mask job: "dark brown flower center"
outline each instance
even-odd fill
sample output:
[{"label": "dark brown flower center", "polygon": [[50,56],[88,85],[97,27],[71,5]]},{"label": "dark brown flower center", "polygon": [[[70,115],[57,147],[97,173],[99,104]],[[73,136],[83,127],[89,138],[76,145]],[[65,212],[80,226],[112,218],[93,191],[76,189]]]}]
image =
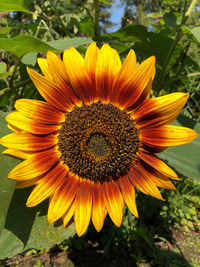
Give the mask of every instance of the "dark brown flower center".
[{"label": "dark brown flower center", "polygon": [[70,112],[66,114],[66,119],[63,123],[59,131],[58,140],[58,146],[61,153],[61,160],[68,166],[70,171],[83,178],[89,179],[95,182],[99,181],[100,182],[112,179],[116,179],[122,175],[126,174],[137,157],[137,153],[140,144],[137,130],[132,119],[128,113],[111,104],[104,104],[100,102],[89,105],[84,105],[81,107],[76,107]]}]

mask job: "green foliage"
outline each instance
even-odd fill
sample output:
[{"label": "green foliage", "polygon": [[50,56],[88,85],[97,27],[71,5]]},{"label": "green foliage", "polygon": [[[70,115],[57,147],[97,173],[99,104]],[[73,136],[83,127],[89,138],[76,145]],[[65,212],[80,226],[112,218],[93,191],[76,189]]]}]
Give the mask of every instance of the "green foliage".
[{"label": "green foliage", "polygon": [[[95,11],[93,0],[76,1],[68,0],[48,1],[14,0],[0,1],[0,32],[0,51],[1,55],[0,70],[0,137],[9,133],[4,119],[5,113],[12,111],[15,100],[21,98],[42,99],[31,82],[26,71],[26,65],[30,65],[39,72],[36,57],[45,57],[48,49],[62,56],[63,51],[71,46],[77,47],[80,52],[84,54],[86,47],[95,39],[99,45],[107,42],[119,52],[123,60],[131,47],[135,50],[139,62],[152,55],[156,55],[156,67],[157,71],[153,87],[152,95],[157,96],[176,91],[190,92],[190,98],[184,110],[184,115],[179,116],[174,124],[190,127],[200,133],[200,85],[199,81],[200,73],[199,57],[200,33],[199,6],[189,17],[185,16],[189,4],[182,0],[170,1],[139,1],[125,0],[120,2],[126,6],[121,29],[108,34],[108,29],[112,24],[110,20],[111,14],[110,9],[114,1],[99,0],[99,13]],[[33,208],[26,208],[25,203],[31,190],[18,190],[14,192],[15,182],[6,178],[9,171],[21,161],[19,159],[0,154],[0,229],[1,233],[0,242],[0,258],[10,257],[18,253],[24,253],[30,250],[36,253],[38,249],[44,248],[47,252],[52,245],[61,243],[58,248],[65,250],[71,247],[78,251],[85,252],[90,246],[87,238],[93,239],[97,238],[99,243],[99,249],[104,251],[106,255],[119,255],[114,260],[114,264],[124,264],[123,259],[127,257],[130,266],[134,263],[149,262],[154,266],[170,266],[183,263],[183,258],[175,252],[168,253],[157,245],[157,242],[173,242],[172,236],[169,239],[169,226],[181,226],[185,230],[199,231],[199,182],[188,179],[183,181],[178,188],[178,192],[165,193],[168,202],[163,203],[138,195],[140,217],[137,221],[126,208],[122,227],[118,229],[107,219],[103,230],[98,235],[91,226],[87,236],[80,238],[72,238],[76,232],[72,223],[66,230],[59,222],[53,225],[48,223],[46,214],[48,206],[47,201]],[[196,180],[200,178],[199,160],[200,156],[200,136],[188,145],[167,149],[159,156],[182,175]],[[99,32],[94,30],[99,21]],[[40,260],[34,266],[43,266]],[[1,145],[0,153],[5,149]]]},{"label": "green foliage", "polygon": [[[83,265],[86,263],[85,259],[89,254],[91,266],[96,260],[95,256],[98,257],[99,263],[112,262],[113,266],[137,266],[147,263],[153,266],[192,266],[199,254],[199,240],[198,235],[196,243],[197,249],[193,249],[194,260],[188,262],[181,253],[181,249],[186,250],[176,245],[175,234],[177,230],[179,234],[183,233],[184,243],[186,245],[186,235],[192,231],[199,233],[200,227],[199,211],[200,201],[199,197],[200,191],[200,182],[194,180],[184,179],[177,183],[178,187],[176,192],[168,191],[170,192],[163,191],[163,196],[166,200],[165,203],[140,193],[136,196],[139,215],[137,220],[128,209],[124,209],[124,215],[122,225],[120,228],[115,227],[109,218],[106,219],[105,226],[98,235],[92,226],[89,229],[88,234],[80,238],[75,237],[62,243],[62,247],[70,245],[71,249],[75,254],[74,263],[78,266],[81,262]],[[192,234],[188,240],[193,241]],[[99,255],[97,251],[101,252]]]},{"label": "green foliage", "polygon": [[[200,180],[200,161],[199,163],[200,155],[200,134],[198,137],[189,144],[183,145],[185,146],[180,146],[169,148],[163,152],[159,155],[162,159],[166,161],[166,163],[170,165],[183,175],[194,179]],[[183,116],[179,116],[177,120],[173,123],[175,125],[188,127],[193,129],[199,133],[200,133],[200,124],[182,115]]]},{"label": "green foliage", "polygon": [[28,8],[30,4],[33,1],[31,0],[8,0],[4,1],[1,1],[0,4],[0,12],[3,12],[8,11],[6,12],[14,11],[18,11],[29,12]]},{"label": "green foliage", "polygon": [[58,221],[56,224],[50,224],[47,219],[48,200],[39,205],[33,208],[27,208],[25,204],[29,194],[30,194],[30,190],[20,189],[21,190],[16,190],[9,208],[8,212],[5,226],[1,234],[0,243],[0,258],[11,257],[16,254],[25,252],[33,248],[36,249],[41,249],[42,247],[49,248],[53,245],[61,243],[65,239],[66,239],[75,235],[75,229],[74,224],[70,225],[65,229],[62,223]]},{"label": "green foliage", "polygon": [[[0,229],[1,233],[0,238],[0,259],[13,256],[15,254],[24,252],[32,248],[39,249],[43,247],[50,248],[54,243],[59,243],[75,234],[75,229],[73,223],[66,229],[59,222],[55,225],[51,224],[47,221],[47,215],[48,201],[34,208],[28,208],[25,206],[30,190],[23,190],[25,189],[16,190],[13,197],[15,182],[6,178],[9,171],[15,166],[20,163],[20,160],[16,158],[0,154],[0,165],[1,170],[0,177]],[[10,132],[7,127],[4,118],[5,114],[1,112],[0,115],[0,123],[1,127],[0,132],[0,137],[1,137]],[[5,149],[0,145],[0,153]]]},{"label": "green foliage", "polygon": [[[5,155],[2,155],[3,150],[4,150],[2,146],[0,146],[0,170],[1,168],[0,177],[0,196],[1,194],[0,203],[0,234],[4,227],[9,206],[10,202],[12,198],[15,186],[15,181],[10,180],[6,178],[8,173],[16,164],[20,162],[20,160],[18,159],[12,158]],[[0,116],[0,126],[1,124],[0,133],[0,137],[4,136],[4,135],[9,133],[9,131],[6,125],[3,114],[1,111]]]},{"label": "green foliage", "polygon": [[8,38],[10,39],[5,38],[1,38],[0,41],[0,49],[6,50],[20,58],[24,55],[30,52],[47,53],[49,49],[50,50],[54,52],[60,52],[47,44],[31,36],[25,35],[20,35],[13,38]]}]

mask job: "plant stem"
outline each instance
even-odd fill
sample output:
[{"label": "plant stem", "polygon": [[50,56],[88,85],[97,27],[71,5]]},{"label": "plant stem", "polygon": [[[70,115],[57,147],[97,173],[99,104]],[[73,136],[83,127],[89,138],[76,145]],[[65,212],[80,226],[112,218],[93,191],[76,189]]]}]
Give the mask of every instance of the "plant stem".
[{"label": "plant stem", "polygon": [[94,24],[94,19],[89,9],[85,6],[84,7],[84,8],[92,21]]},{"label": "plant stem", "polygon": [[95,11],[94,22],[94,39],[96,40],[98,38],[99,34],[99,15],[100,11],[99,4],[99,0],[94,0],[94,7]]},{"label": "plant stem", "polygon": [[168,65],[173,54],[177,44],[181,38],[182,36],[182,30],[179,28],[175,39],[174,40],[166,57],[163,65],[160,77],[158,83],[162,84],[165,76],[165,72]]},{"label": "plant stem", "polygon": [[185,15],[187,17],[189,17],[192,11],[196,4],[197,0],[193,0],[190,5]]},{"label": "plant stem", "polygon": [[59,13],[56,7],[53,2],[53,0],[50,0],[50,3],[58,20],[59,21],[62,28],[66,35],[68,35],[71,39],[72,36],[63,23],[59,15]]},{"label": "plant stem", "polygon": [[[164,80],[165,74],[166,69],[168,65],[173,54],[177,44],[183,35],[181,28],[179,28],[177,32],[176,37],[173,42],[171,47],[168,53],[166,58],[165,59],[161,73],[158,83],[162,84]],[[181,24],[183,24],[185,23],[187,19],[190,15],[197,1],[198,0],[193,0],[190,5],[186,13],[185,14],[186,3],[185,1],[185,6],[183,15]]]},{"label": "plant stem", "polygon": [[17,70],[17,68],[21,60],[21,58],[24,56],[20,56],[22,57],[17,58],[17,60],[14,67],[13,72],[12,71],[8,84],[9,82],[9,87],[11,91],[13,91],[16,97],[18,97],[18,93],[17,88],[13,86],[13,82],[15,74]]}]

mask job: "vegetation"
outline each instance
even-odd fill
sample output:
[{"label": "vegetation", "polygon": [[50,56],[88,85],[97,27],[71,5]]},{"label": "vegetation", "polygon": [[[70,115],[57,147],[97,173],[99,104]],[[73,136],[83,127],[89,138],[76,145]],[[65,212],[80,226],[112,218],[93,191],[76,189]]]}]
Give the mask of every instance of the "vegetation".
[{"label": "vegetation", "polygon": [[[4,119],[5,115],[14,110],[14,104],[16,100],[21,98],[42,99],[35,88],[28,75],[26,69],[27,65],[40,72],[36,59],[45,55],[49,49],[62,57],[63,51],[71,46],[76,47],[83,55],[88,45],[94,40],[101,46],[105,42],[115,48],[123,60],[131,48],[135,50],[139,63],[151,55],[156,55],[156,75],[153,85],[152,96],[158,96],[177,91],[190,93],[190,99],[175,124],[191,127],[200,133],[200,67],[199,62],[200,48],[200,4],[193,0],[169,0],[159,1],[129,0],[113,1],[103,0],[86,0],[82,1],[64,0],[9,0],[0,2],[0,51],[1,55],[0,68],[0,137],[9,132]],[[46,216],[48,202],[43,203],[34,208],[24,207],[31,189],[22,189],[14,191],[15,183],[6,178],[8,173],[21,160],[0,154],[0,266],[57,266],[125,266],[200,266],[200,170],[199,166],[200,150],[200,137],[189,144],[182,147],[168,149],[159,156],[174,168],[182,180],[175,183],[178,191],[170,192],[163,190],[164,202],[148,197],[141,193],[137,193],[137,202],[140,218],[135,218],[128,209],[124,209],[124,217],[122,226],[118,228],[107,218],[102,231],[98,234],[92,225],[84,236],[80,238],[76,237],[73,222],[66,230],[59,222],[54,225],[48,224]],[[117,3],[124,11],[119,29],[112,33],[111,11]],[[5,149],[1,145],[0,152]]]}]

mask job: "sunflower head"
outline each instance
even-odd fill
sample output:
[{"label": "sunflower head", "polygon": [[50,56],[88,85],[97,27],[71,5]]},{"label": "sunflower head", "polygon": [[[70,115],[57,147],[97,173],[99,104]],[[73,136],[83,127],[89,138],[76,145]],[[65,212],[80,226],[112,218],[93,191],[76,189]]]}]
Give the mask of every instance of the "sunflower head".
[{"label": "sunflower head", "polygon": [[8,178],[17,180],[17,188],[22,188],[34,185],[34,188],[27,201],[27,207],[35,206],[45,199],[50,198],[48,213],[48,219],[50,223],[62,218],[65,227],[73,216],[74,217],[77,234],[81,235],[86,231],[91,219],[98,232],[102,228],[107,212],[115,225],[120,226],[122,221],[122,213],[125,203],[136,217],[138,216],[135,200],[135,187],[146,194],[163,200],[158,187],[174,190],[176,189],[169,179],[179,179],[174,171],[155,155],[170,146],[181,145],[189,142],[197,136],[196,132],[188,128],[169,125],[178,115],[188,99],[188,93],[173,93],[165,96],[148,99],[155,74],[155,57],[151,57],[137,66],[135,53],[131,49],[122,65],[118,53],[105,43],[99,50],[94,41],[88,48],[84,59],[73,47],[64,51],[63,61],[53,53],[49,51],[46,59],[38,58],[38,63],[42,71],[42,75],[28,68],[28,72],[37,89],[45,101],[32,100],[26,99],[17,100],[15,104],[17,111],[9,114],[6,118],[13,133],[3,137],[0,141],[7,148],[3,153],[24,159],[24,161],[17,166],[9,173]]}]

